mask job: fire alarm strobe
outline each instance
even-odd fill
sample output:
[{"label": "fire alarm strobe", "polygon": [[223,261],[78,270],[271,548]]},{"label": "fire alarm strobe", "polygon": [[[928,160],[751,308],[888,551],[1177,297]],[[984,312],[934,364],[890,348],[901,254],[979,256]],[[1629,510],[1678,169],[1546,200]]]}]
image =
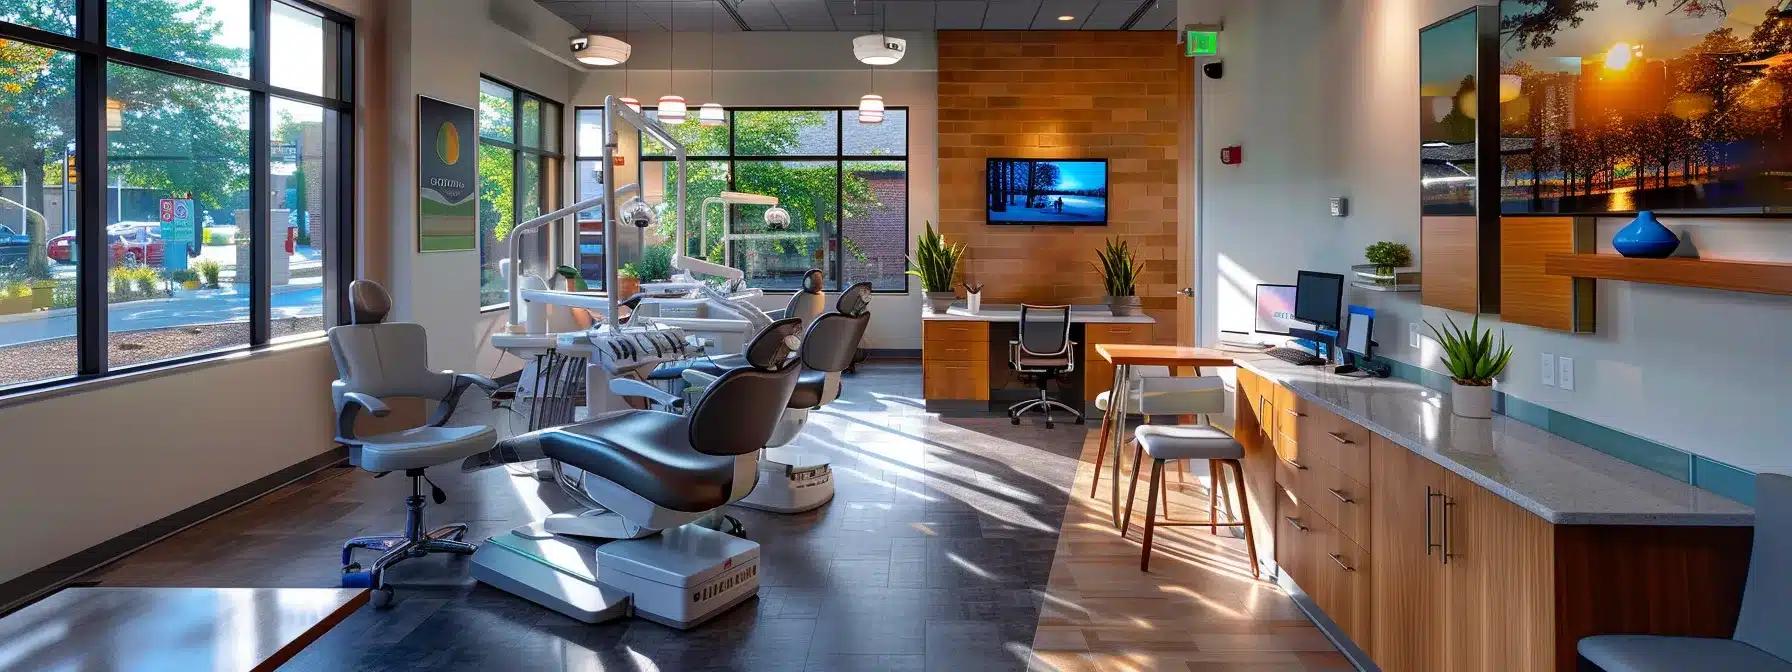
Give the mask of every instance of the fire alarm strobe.
[{"label": "fire alarm strobe", "polygon": [[1220,157],[1223,165],[1234,165],[1242,163],[1242,146],[1230,146],[1220,149]]}]

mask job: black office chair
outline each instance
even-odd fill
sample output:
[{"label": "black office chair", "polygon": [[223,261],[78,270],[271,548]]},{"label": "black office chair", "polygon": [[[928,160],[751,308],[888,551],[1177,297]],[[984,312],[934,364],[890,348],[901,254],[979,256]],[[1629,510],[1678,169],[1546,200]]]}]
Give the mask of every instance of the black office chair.
[{"label": "black office chair", "polygon": [[1070,306],[1038,306],[1023,304],[1021,308],[1018,340],[1010,341],[1009,366],[1025,381],[1036,384],[1039,390],[1039,397],[1014,404],[1007,410],[1014,425],[1020,424],[1020,416],[1035,409],[1044,409],[1047,429],[1053,428],[1052,409],[1057,408],[1072,414],[1076,424],[1084,424],[1082,410],[1048,397],[1048,383],[1054,379],[1063,382],[1068,375],[1075,371],[1074,342],[1070,341]]}]

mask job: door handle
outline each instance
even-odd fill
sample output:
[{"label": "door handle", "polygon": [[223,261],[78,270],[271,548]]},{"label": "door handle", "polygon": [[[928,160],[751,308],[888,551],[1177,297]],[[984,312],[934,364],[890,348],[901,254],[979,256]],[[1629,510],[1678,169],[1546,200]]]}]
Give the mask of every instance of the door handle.
[{"label": "door handle", "polygon": [[1298,519],[1291,516],[1285,516],[1285,520],[1292,526],[1299,531],[1304,532],[1309,532],[1310,528],[1301,523]]},{"label": "door handle", "polygon": [[1328,436],[1340,444],[1353,444],[1354,442],[1337,432],[1326,432],[1327,436]]},{"label": "door handle", "polygon": [[1334,563],[1335,563],[1342,569],[1347,572],[1354,572],[1355,568],[1348,565],[1344,562],[1340,554],[1334,553],[1328,553],[1328,555]]},{"label": "door handle", "polygon": [[1354,503],[1354,501],[1346,495],[1338,490],[1337,489],[1327,488],[1327,491],[1342,503]]},{"label": "door handle", "polygon": [[1427,499],[1425,505],[1425,514],[1424,518],[1425,532],[1426,554],[1431,556],[1433,548],[1441,548],[1440,544],[1433,543],[1433,539],[1432,530],[1433,526],[1432,499],[1436,497],[1443,497],[1442,493],[1434,490],[1432,487],[1427,485],[1426,490]]},{"label": "door handle", "polygon": [[1187,297],[1193,298],[1195,296],[1195,292],[1194,288],[1190,287],[1186,287],[1181,289],[1177,290],[1177,293]]}]

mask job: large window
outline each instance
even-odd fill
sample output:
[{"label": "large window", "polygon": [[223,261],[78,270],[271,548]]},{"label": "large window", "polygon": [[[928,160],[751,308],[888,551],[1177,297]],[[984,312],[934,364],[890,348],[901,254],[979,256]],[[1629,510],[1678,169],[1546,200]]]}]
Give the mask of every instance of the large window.
[{"label": "large window", "polygon": [[[867,280],[879,291],[907,291],[904,258],[908,243],[907,109],[890,108],[883,124],[859,124],[854,109],[731,109],[725,126],[706,127],[689,122],[667,128],[687,149],[687,253],[741,269],[750,285],[772,291],[794,291],[806,269],[820,268],[834,290]],[[655,249],[671,247],[674,225],[670,205],[676,197],[674,164],[665,147],[645,136],[640,139],[643,157],[637,173],[648,199],[662,214],[658,228],[643,238],[644,250],[626,250],[623,261],[650,275],[664,272],[655,261],[668,255]],[[602,110],[581,108],[578,112],[579,199],[597,196],[601,188]],[[775,196],[789,216],[789,224],[767,222],[765,205],[733,205],[704,207],[703,202],[725,190]],[[581,264],[602,275],[601,245],[592,245],[593,255],[581,255]],[[597,212],[585,219],[597,241]]]},{"label": "large window", "polygon": [[[519,89],[488,79],[480,80],[479,130],[480,230],[481,305],[486,307],[507,303],[506,285],[499,271],[499,261],[507,258],[510,235],[517,224],[559,208],[560,105]],[[545,267],[551,253],[551,241],[557,237],[552,226],[523,234],[521,241],[523,272],[549,278],[554,269]]]},{"label": "large window", "polygon": [[0,0],[0,390],[7,391],[262,345],[285,337],[318,333],[336,320],[343,299],[335,282],[351,264],[348,253],[353,178],[343,158],[352,155],[352,21],[334,12],[299,0]]}]

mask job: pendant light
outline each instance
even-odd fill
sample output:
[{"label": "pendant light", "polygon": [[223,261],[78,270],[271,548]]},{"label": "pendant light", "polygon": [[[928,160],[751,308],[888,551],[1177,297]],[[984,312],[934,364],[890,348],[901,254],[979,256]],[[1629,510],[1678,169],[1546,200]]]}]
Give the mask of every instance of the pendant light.
[{"label": "pendant light", "polygon": [[[658,102],[658,119],[661,124],[670,126],[683,124],[686,119],[687,108],[686,101],[680,96],[668,93],[660,98]],[[676,11],[672,11],[670,49],[668,57],[668,92],[674,88],[675,61],[676,51]]]},{"label": "pendant light", "polygon": [[[629,96],[629,80],[630,66],[624,61],[625,76],[624,95],[617,100],[632,111],[639,114],[643,110],[639,101]],[[628,16],[628,12],[625,11],[625,28],[624,33],[625,39],[632,39],[632,35],[629,31]]]},{"label": "pendant light", "polygon": [[[698,118],[699,122],[702,126],[722,126],[725,122],[725,114],[722,107],[717,102],[707,102],[700,106]],[[710,24],[708,36],[709,42],[709,93],[708,100],[714,101],[714,42],[717,34],[714,29],[714,14],[712,10],[709,15]]]},{"label": "pendant light", "polygon": [[[862,124],[873,124],[882,123],[885,115],[885,109],[884,102],[881,96],[874,93],[868,93],[861,98],[858,110],[858,121]],[[868,68],[870,72],[871,90],[875,92],[875,64],[868,60],[860,59],[868,64]]]}]

